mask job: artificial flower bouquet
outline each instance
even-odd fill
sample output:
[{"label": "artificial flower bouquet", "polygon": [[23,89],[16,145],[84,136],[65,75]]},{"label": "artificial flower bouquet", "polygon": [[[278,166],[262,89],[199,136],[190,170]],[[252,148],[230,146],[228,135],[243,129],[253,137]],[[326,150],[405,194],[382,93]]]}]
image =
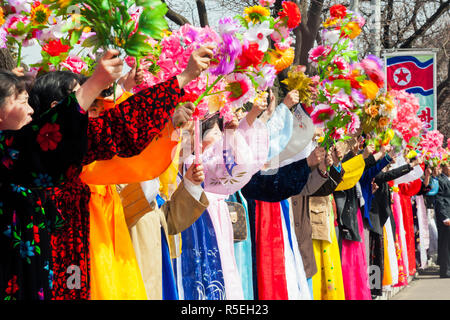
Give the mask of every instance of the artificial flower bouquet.
[{"label": "artificial flower bouquet", "polygon": [[314,109],[310,116],[316,125],[323,127],[325,136],[322,140],[322,145],[329,149],[335,141],[349,139],[351,135],[357,134],[360,127],[360,116],[364,105],[372,96],[369,91],[365,89],[366,81],[371,81],[368,74],[364,74],[361,70],[364,70],[364,64],[357,64],[358,57],[352,41],[360,32],[365,22],[362,17],[348,10],[343,5],[335,5],[330,8],[330,17],[323,24],[323,28],[321,32],[322,44],[311,49],[309,53],[309,62],[317,69],[319,76],[317,99],[313,105]]},{"label": "artificial flower bouquet", "polygon": [[417,115],[417,113],[420,107],[419,102],[417,97],[403,90],[391,90],[389,93],[395,103],[397,111],[397,116],[392,121],[392,128],[400,133],[405,143],[412,147],[417,146],[421,139],[421,136],[423,132],[423,124]]},{"label": "artificial flower bouquet", "polygon": [[35,44],[35,39],[49,27],[48,23],[51,13],[50,8],[39,1],[17,0],[11,0],[7,1],[2,1],[0,9],[0,48],[12,47],[17,48],[17,66],[20,66],[22,61],[22,51],[23,47],[31,46]]},{"label": "artificial flower bouquet", "polygon": [[[308,112],[312,106],[312,105],[316,98],[318,92],[317,88],[319,81],[319,76],[310,77],[305,74],[306,68],[305,66],[298,65],[294,65],[289,69],[287,78],[281,81],[285,86],[286,84],[288,91],[297,90],[299,94],[299,100]],[[311,111],[307,113],[311,113],[312,109]]]},{"label": "artificial flower bouquet", "polygon": [[[69,0],[61,1],[43,0],[44,3],[50,4],[50,8],[55,10],[57,16],[66,17],[70,16],[75,17],[76,22],[71,29],[71,36],[70,40],[72,45],[78,43],[83,34],[87,30],[93,30],[96,32],[83,41],[83,47],[93,47],[93,52],[97,52],[100,49],[106,50],[112,48],[122,50],[128,57],[135,57],[138,64],[140,59],[150,54],[152,47],[148,42],[148,37],[155,39],[161,39],[164,29],[167,29],[167,22],[164,17],[168,10],[166,5],[159,0],[125,0],[121,1],[115,0],[102,1],[86,0]],[[77,8],[78,13],[73,13],[74,9],[68,10],[70,8]]]},{"label": "artificial flower bouquet", "polygon": [[369,133],[375,130],[382,132],[388,127],[397,116],[397,109],[393,99],[388,92],[377,95],[373,100],[369,100],[364,106],[363,111],[361,114],[361,126],[364,133]]},{"label": "artificial flower bouquet", "polygon": [[435,167],[440,165],[443,162],[447,161],[448,156],[447,152],[443,147],[444,138],[443,134],[436,130],[432,130],[427,132],[418,145],[421,149],[424,156],[425,163],[431,167]]}]

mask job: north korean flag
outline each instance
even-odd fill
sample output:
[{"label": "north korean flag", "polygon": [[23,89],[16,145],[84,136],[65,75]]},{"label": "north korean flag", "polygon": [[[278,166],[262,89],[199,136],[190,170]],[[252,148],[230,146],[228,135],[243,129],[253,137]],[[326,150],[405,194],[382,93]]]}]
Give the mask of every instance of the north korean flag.
[{"label": "north korean flag", "polygon": [[387,70],[387,83],[392,89],[401,90],[406,90],[406,92],[414,94],[420,94],[424,96],[432,95],[434,86],[433,79],[433,58],[430,59],[424,62],[419,61],[415,56],[397,56],[388,58],[386,62]]}]

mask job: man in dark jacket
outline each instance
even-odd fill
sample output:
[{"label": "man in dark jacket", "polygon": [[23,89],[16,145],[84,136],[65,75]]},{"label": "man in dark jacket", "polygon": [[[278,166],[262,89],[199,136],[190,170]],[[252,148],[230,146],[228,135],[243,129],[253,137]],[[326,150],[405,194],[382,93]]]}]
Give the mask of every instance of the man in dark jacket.
[{"label": "man in dark jacket", "polygon": [[436,177],[439,183],[439,190],[435,197],[435,203],[436,221],[438,232],[438,263],[440,266],[440,278],[450,278],[450,165],[448,162],[442,166],[442,174]]}]

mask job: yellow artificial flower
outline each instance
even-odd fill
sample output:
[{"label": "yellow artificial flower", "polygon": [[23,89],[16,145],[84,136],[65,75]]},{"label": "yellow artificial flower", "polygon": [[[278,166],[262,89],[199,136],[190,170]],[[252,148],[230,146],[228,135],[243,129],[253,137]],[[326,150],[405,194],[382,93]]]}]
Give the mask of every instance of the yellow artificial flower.
[{"label": "yellow artificial flower", "polygon": [[262,102],[267,101],[268,96],[268,92],[266,91],[258,91],[253,101],[253,104],[258,104]]},{"label": "yellow artificial flower", "polygon": [[170,30],[166,29],[164,29],[161,34],[162,37],[168,37],[172,35],[172,32]]},{"label": "yellow artificial flower", "polygon": [[361,83],[360,83],[362,90],[362,92],[368,99],[373,100],[375,99],[378,93],[379,89],[378,87],[373,81],[369,80],[365,80]]},{"label": "yellow artificial flower", "polygon": [[331,26],[332,26],[336,25],[339,21],[339,19],[335,18],[328,18],[323,24],[324,27],[327,28]]},{"label": "yellow artificial flower", "polygon": [[382,128],[386,127],[389,123],[389,118],[385,117],[380,117],[379,122],[378,120],[378,125],[381,129]]},{"label": "yellow artificial flower", "polygon": [[284,84],[286,84],[289,91],[293,90],[297,90],[299,92],[299,96],[300,102],[310,105],[312,101],[311,100],[311,90],[310,86],[312,82],[312,79],[305,75],[305,74],[297,65],[296,67],[292,67],[288,73],[288,77],[281,82]]},{"label": "yellow artificial flower", "polygon": [[393,188],[392,186],[392,191],[395,192],[397,192],[398,194],[399,190],[399,187],[395,186]]},{"label": "yellow artificial flower", "polygon": [[347,24],[347,25],[343,27],[344,32],[348,35],[350,39],[353,39],[357,37],[361,32],[361,28],[360,28],[358,23],[352,21]]},{"label": "yellow artificial flower", "polygon": [[60,8],[65,8],[69,6],[72,1],[73,0],[59,0],[57,1]]},{"label": "yellow artificial flower", "polygon": [[391,97],[389,95],[386,99],[385,104],[386,110],[390,113],[394,108],[395,110],[395,104]]},{"label": "yellow artificial flower", "polygon": [[280,72],[290,66],[294,61],[295,54],[294,50],[291,46],[289,49],[283,50],[276,49],[269,52],[270,61],[269,63],[273,65],[277,71],[278,72]]},{"label": "yellow artificial flower", "polygon": [[33,25],[39,25],[46,24],[51,14],[51,12],[48,8],[48,7],[38,2],[36,2],[40,4],[36,6],[36,3],[32,6],[30,15],[30,19]]},{"label": "yellow artificial flower", "polygon": [[125,40],[123,39],[121,39],[117,37],[116,36],[114,40],[115,44],[119,47],[121,47],[125,44]]},{"label": "yellow artificial flower", "polygon": [[375,105],[369,105],[369,106],[365,108],[365,112],[372,118],[376,117],[378,114],[378,107]]},{"label": "yellow artificial flower", "polygon": [[208,95],[206,99],[208,105],[209,113],[214,113],[218,111],[225,106],[225,105],[227,101],[225,95],[225,93],[217,93],[219,94],[214,94],[209,96]]},{"label": "yellow artificial flower", "polygon": [[248,22],[252,22],[257,23],[255,22],[260,22],[261,17],[266,17],[270,16],[270,10],[267,8],[257,5],[258,6],[247,7],[244,9],[245,17],[244,17]]},{"label": "yellow artificial flower", "polygon": [[2,26],[5,22],[4,16],[4,12],[2,7],[0,7],[0,26]]}]

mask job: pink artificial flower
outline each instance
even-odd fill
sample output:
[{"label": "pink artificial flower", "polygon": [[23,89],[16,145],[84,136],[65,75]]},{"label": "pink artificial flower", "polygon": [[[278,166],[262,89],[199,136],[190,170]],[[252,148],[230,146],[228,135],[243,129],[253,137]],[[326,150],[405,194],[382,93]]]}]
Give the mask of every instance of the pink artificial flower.
[{"label": "pink artificial flower", "polygon": [[9,0],[8,2],[9,4],[16,13],[19,13],[23,11],[26,12],[30,13],[31,11],[31,5],[28,0]]},{"label": "pink artificial flower", "polygon": [[353,103],[350,100],[350,98],[342,89],[340,92],[332,96],[331,102],[332,104],[336,104],[338,105],[340,110],[350,111],[353,107]]},{"label": "pink artificial flower", "polygon": [[240,73],[234,73],[226,76],[227,85],[226,89],[228,92],[227,99],[229,102],[231,107],[241,107],[247,102],[253,99],[256,95],[256,91],[252,83],[249,78],[245,75]]},{"label": "pink artificial flower", "polygon": [[360,28],[364,28],[362,27],[364,26],[366,21],[364,17],[359,13],[355,12],[357,13],[354,13],[353,17],[353,21],[354,21],[358,24]]},{"label": "pink artificial flower", "polygon": [[320,104],[316,106],[315,107],[310,116],[314,124],[321,124],[330,119],[334,114],[334,110],[328,105],[324,104]]},{"label": "pink artificial flower", "polygon": [[61,66],[75,73],[80,74],[82,71],[87,69],[87,63],[80,58],[76,56],[69,56],[65,61],[60,63]]},{"label": "pink artificial flower", "polygon": [[437,130],[431,130],[433,131],[428,131],[425,136],[421,142],[421,145],[425,153],[426,152],[431,152],[433,153],[438,152],[439,149],[442,149],[444,138],[443,134],[442,134]]},{"label": "pink artificial flower", "polygon": [[379,88],[383,87],[384,85],[385,79],[384,72],[382,68],[382,64],[381,60],[377,57],[372,55],[369,55],[368,57],[362,60],[359,64],[364,71],[369,77],[372,81],[376,83]]},{"label": "pink artificial flower", "polygon": [[234,113],[233,112],[232,108],[230,104],[226,104],[225,106],[220,109],[219,113],[221,118],[223,118],[225,124],[233,120]]},{"label": "pink artificial flower", "polygon": [[280,25],[280,23],[276,23],[274,27],[274,31],[271,35],[272,40],[277,43],[282,41],[284,39],[288,38],[290,34],[289,29],[285,26]]},{"label": "pink artificial flower", "polygon": [[309,52],[309,56],[308,60],[314,65],[317,65],[317,63],[320,57],[324,57],[328,55],[331,50],[332,49],[328,46],[324,47],[326,46],[319,45],[319,46],[312,48]]},{"label": "pink artificial flower", "polygon": [[267,64],[262,67],[262,68],[257,72],[261,74],[254,78],[256,79],[255,80],[259,85],[258,89],[264,91],[265,91],[270,87],[272,87],[275,79],[277,75],[277,71],[273,65]]},{"label": "pink artificial flower", "polygon": [[16,39],[16,41],[23,42],[28,34],[18,35],[16,35],[10,32],[17,30],[18,25],[20,22],[24,24],[26,26],[31,22],[28,16],[24,15],[17,14],[13,14],[8,16],[3,26],[8,32],[8,35]]},{"label": "pink artificial flower", "polygon": [[347,126],[347,129],[350,134],[355,134],[360,127],[360,118],[354,113],[350,112],[349,114],[351,118],[351,120]]},{"label": "pink artificial flower", "polygon": [[345,135],[345,130],[343,128],[339,128],[335,130],[331,135],[332,138],[336,141],[341,140]]},{"label": "pink artificial flower", "polygon": [[0,28],[0,48],[7,48],[7,32],[4,28]]},{"label": "pink artificial flower", "polygon": [[339,56],[335,56],[337,57],[334,57],[333,62],[339,70],[343,71],[345,70],[349,70],[350,68],[350,66],[348,62],[343,58]]},{"label": "pink artificial flower", "polygon": [[268,7],[272,7],[276,1],[277,0],[259,0],[259,4],[262,6]]},{"label": "pink artificial flower", "polygon": [[198,104],[192,116],[195,118],[202,118],[207,114],[209,110],[208,105],[206,102],[202,102]]},{"label": "pink artificial flower", "polygon": [[283,51],[289,49],[294,41],[294,40],[292,37],[288,37],[283,40],[283,41],[275,43],[275,46],[278,50]]}]

